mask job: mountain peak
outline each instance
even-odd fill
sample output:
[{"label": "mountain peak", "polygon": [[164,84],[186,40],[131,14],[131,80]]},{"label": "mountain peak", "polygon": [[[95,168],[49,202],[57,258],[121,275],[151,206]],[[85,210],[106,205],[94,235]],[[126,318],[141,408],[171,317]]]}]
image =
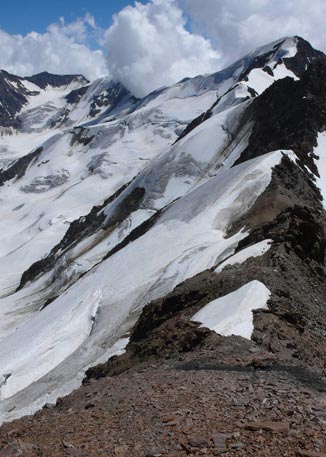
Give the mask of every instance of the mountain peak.
[{"label": "mountain peak", "polygon": [[65,75],[53,74],[46,71],[24,78],[24,79],[36,85],[42,89],[44,89],[48,86],[57,87],[65,86],[73,82],[77,82],[84,85],[90,83],[83,75],[77,74]]},{"label": "mountain peak", "polygon": [[321,51],[315,49],[308,41],[303,38],[299,36],[295,36],[292,38],[296,41],[297,52],[295,56],[291,58],[285,58],[285,63],[288,69],[290,69],[296,76],[301,77],[305,71],[308,65],[315,61],[326,62],[326,55]]}]

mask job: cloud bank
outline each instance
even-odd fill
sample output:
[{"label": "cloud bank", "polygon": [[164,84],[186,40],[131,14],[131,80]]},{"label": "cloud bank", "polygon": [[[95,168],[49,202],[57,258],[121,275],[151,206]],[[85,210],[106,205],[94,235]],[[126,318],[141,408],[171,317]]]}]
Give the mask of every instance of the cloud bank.
[{"label": "cloud bank", "polygon": [[[46,70],[55,73],[81,73],[91,80],[107,74],[120,81],[137,96],[142,96],[159,87],[172,84],[183,78],[217,71],[254,48],[288,35],[299,35],[309,40],[317,49],[326,50],[326,35],[324,31],[324,19],[326,15],[326,2],[321,0],[231,0],[142,0],[134,3],[120,11],[112,20],[112,24],[106,31],[97,27],[95,20],[90,14],[71,23],[66,23],[62,17],[58,23],[49,25],[45,33],[32,32],[26,35],[11,35],[0,29],[0,67],[10,72],[24,76]],[[97,41],[97,49],[89,45]]]},{"label": "cloud bank", "polygon": [[108,72],[104,54],[102,50],[92,50],[87,46],[87,42],[96,30],[96,25],[93,17],[87,14],[85,17],[74,22],[66,24],[62,17],[59,23],[49,25],[46,32],[42,34],[34,32],[32,32],[24,36],[20,35],[12,35],[0,29],[0,44],[1,48],[0,59],[0,68],[21,76],[28,76],[46,70],[52,73],[59,73],[72,74],[79,73],[83,74],[90,79],[95,79]]},{"label": "cloud bank", "polygon": [[113,25],[105,32],[104,43],[108,50],[108,65],[111,75],[122,82],[137,96],[143,95],[161,86],[171,84],[187,76],[194,76],[200,73],[215,72],[219,66],[219,52],[214,50],[209,40],[197,34],[190,33],[186,28],[186,21],[182,12],[175,0],[153,0],[145,5],[137,2],[134,7],[127,7],[114,17]]},{"label": "cloud bank", "polygon": [[221,52],[223,57],[221,63],[224,65],[235,60],[254,48],[286,36],[298,35],[310,41],[313,47],[326,51],[325,19],[326,15],[326,2],[322,0],[249,0],[245,2],[241,0],[178,0],[181,6],[191,19],[192,29],[198,33],[202,33],[208,35],[217,49]]},{"label": "cloud bank", "polygon": [[326,38],[324,22],[326,15],[326,0],[241,0],[152,0],[145,4],[137,2],[134,7],[128,6],[115,17],[113,25],[105,33],[105,45],[108,50],[108,66],[112,75],[123,82],[127,87],[137,95],[143,95],[158,87],[171,84],[187,76],[191,77],[200,74],[218,71],[255,48],[286,36],[299,35],[309,40],[318,49],[326,50]]}]

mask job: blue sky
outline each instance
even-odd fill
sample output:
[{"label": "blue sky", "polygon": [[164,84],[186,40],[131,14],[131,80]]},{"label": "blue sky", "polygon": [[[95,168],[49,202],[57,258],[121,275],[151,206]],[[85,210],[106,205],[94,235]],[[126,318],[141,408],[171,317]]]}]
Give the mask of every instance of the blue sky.
[{"label": "blue sky", "polygon": [[[1,6],[0,27],[1,28],[12,34],[26,34],[32,31],[40,32],[44,32],[49,24],[58,21],[59,17],[64,16],[67,22],[71,22],[78,18],[83,16],[88,12],[94,16],[99,26],[106,28],[110,25],[113,14],[118,12],[124,7],[129,4],[134,4],[134,1],[128,0],[53,0],[46,2],[43,0],[20,0],[10,1],[4,1]],[[143,4],[147,2],[142,0]]]}]

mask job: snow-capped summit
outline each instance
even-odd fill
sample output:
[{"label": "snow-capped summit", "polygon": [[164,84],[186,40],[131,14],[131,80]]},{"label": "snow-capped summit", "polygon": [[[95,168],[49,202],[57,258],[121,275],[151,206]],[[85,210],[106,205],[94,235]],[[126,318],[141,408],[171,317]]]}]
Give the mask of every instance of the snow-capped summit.
[{"label": "snow-capped summit", "polygon": [[53,91],[54,89],[67,90],[68,87],[71,88],[87,84],[89,82],[81,75],[56,75],[45,72],[25,78],[13,75],[1,69],[0,74],[0,101],[1,105],[0,116],[0,126],[9,127],[21,128],[21,122],[19,115],[23,109],[30,107],[32,100],[38,100],[33,105],[39,105],[43,102],[42,93]]},{"label": "snow-capped summit", "polygon": [[82,75],[58,75],[49,73],[45,71],[40,73],[33,75],[29,77],[25,77],[24,80],[32,83],[42,89],[46,89],[48,86],[53,88],[57,87],[68,86],[73,83],[77,83],[81,85],[89,84],[89,81]]},{"label": "snow-capped summit", "polygon": [[[105,78],[89,83],[80,76],[59,77],[45,73],[28,78],[20,78],[2,72],[0,82],[0,164],[1,233],[0,292],[0,409],[3,420],[29,413],[79,386],[88,367],[109,358],[113,353],[122,351],[133,325],[137,323],[131,341],[146,339],[147,333],[180,312],[183,319],[207,315],[195,307],[200,305],[214,316],[214,328],[226,329],[224,334],[255,338],[263,346],[284,350],[284,357],[292,357],[289,348],[301,341],[290,329],[284,339],[290,346],[276,345],[276,333],[288,319],[291,325],[304,325],[306,338],[300,357],[307,361],[306,347],[322,343],[317,328],[322,319],[321,292],[314,292],[316,301],[304,309],[303,294],[295,294],[295,305],[288,291],[296,273],[304,279],[314,273],[316,284],[323,284],[325,235],[322,220],[326,173],[323,155],[326,90],[326,56],[298,37],[282,39],[254,51],[219,73],[184,80],[170,87],[162,88],[138,100],[121,83]],[[258,307],[266,310],[264,314],[253,319],[252,311]],[[292,319],[292,304],[303,319]],[[243,290],[247,292],[242,302],[234,302]],[[266,323],[267,307],[274,316]],[[268,335],[265,339],[260,336],[264,326]],[[312,355],[312,363],[318,363],[318,355]],[[251,268],[240,270],[244,262]],[[224,312],[215,310],[222,303]]]}]

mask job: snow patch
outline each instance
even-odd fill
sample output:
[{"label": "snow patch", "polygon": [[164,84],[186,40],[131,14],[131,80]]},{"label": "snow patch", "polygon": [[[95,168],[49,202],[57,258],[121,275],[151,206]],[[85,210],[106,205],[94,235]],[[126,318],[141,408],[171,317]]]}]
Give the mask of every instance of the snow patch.
[{"label": "snow patch", "polygon": [[218,266],[215,270],[216,273],[220,273],[225,267],[229,265],[240,264],[244,263],[248,259],[252,257],[258,257],[264,254],[270,249],[272,241],[268,239],[248,247],[238,252],[226,260]]},{"label": "snow patch", "polygon": [[245,338],[250,339],[254,328],[252,311],[256,309],[263,308],[267,309],[267,302],[270,297],[271,293],[267,287],[259,281],[255,280],[243,286],[234,292],[231,293],[211,302],[194,315],[191,320],[202,324],[201,327],[206,327],[221,335],[226,336],[237,335]]},{"label": "snow patch", "polygon": [[317,185],[320,189],[323,200],[323,205],[326,210],[326,131],[318,134],[317,142],[318,146],[314,150],[314,152],[320,159],[315,161],[320,175],[317,179]]}]

